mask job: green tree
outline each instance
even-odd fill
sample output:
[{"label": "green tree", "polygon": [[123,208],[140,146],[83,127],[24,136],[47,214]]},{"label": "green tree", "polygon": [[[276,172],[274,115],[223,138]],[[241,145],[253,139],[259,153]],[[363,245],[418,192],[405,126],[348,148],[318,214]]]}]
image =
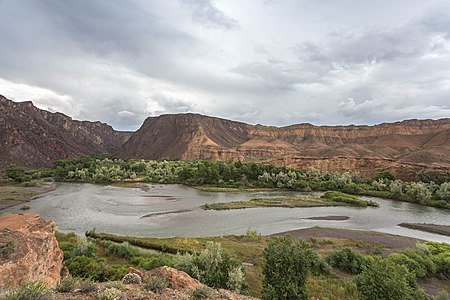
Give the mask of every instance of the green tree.
[{"label": "green tree", "polygon": [[308,247],[307,243],[303,241],[294,242],[290,236],[271,239],[264,252],[263,273],[264,277],[263,284],[263,299],[267,300],[298,299],[308,299],[308,295],[306,287],[306,283],[311,262],[312,252]]},{"label": "green tree", "polygon": [[403,265],[399,265],[389,260],[383,259],[379,257],[370,257],[368,261],[367,265],[363,272],[358,276],[356,281],[357,287],[361,300],[408,300],[425,299],[422,291],[418,289],[414,273],[409,272],[407,268]]}]

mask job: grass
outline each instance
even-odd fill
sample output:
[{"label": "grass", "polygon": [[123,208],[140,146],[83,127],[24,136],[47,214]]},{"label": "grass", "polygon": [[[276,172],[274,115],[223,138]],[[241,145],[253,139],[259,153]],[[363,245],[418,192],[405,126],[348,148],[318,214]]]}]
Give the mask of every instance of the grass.
[{"label": "grass", "polygon": [[339,192],[326,192],[323,196],[319,197],[310,195],[306,195],[299,197],[260,198],[256,198],[244,201],[236,201],[224,203],[203,204],[202,209],[209,210],[221,210],[240,209],[264,207],[283,207],[287,208],[310,207],[335,206],[355,206],[359,207],[378,206],[377,202],[362,200],[354,196]]},{"label": "grass", "polygon": [[334,191],[326,191],[320,198],[327,199],[333,202],[347,204],[351,206],[367,207],[368,206],[378,207],[380,205],[379,204],[373,201],[369,200],[364,200],[360,199],[356,196],[347,194],[342,192]]},{"label": "grass", "polygon": [[18,203],[28,202],[34,197],[47,192],[53,189],[55,186],[51,185],[24,186],[20,184],[7,184],[5,185],[0,185],[0,204],[5,204],[17,202]]}]

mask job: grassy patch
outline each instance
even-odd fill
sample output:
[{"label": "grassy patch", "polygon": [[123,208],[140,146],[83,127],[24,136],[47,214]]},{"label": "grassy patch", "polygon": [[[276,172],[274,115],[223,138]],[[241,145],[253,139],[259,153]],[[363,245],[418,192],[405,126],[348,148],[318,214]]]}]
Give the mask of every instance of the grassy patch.
[{"label": "grassy patch", "polygon": [[263,207],[283,207],[287,208],[310,207],[337,206],[355,206],[359,207],[378,206],[377,202],[362,200],[354,196],[339,192],[326,192],[323,196],[319,197],[310,195],[306,195],[299,197],[260,198],[256,198],[245,201],[236,201],[225,203],[220,203],[204,204],[201,209],[210,210],[222,210],[239,209]]},{"label": "grassy patch", "polygon": [[334,191],[327,191],[320,198],[327,199],[333,202],[347,204],[353,206],[365,207],[370,206],[376,207],[380,206],[376,202],[369,200],[368,201],[360,199],[356,196],[347,194],[342,192]]}]

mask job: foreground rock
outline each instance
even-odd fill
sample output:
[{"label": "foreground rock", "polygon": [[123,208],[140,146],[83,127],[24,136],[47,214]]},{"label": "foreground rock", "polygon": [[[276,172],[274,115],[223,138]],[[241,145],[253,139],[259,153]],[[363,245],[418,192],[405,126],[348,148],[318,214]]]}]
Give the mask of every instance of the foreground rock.
[{"label": "foreground rock", "polygon": [[18,286],[23,280],[34,281],[42,281],[49,287],[54,285],[59,282],[63,258],[63,254],[58,245],[55,235],[55,230],[56,224],[53,222],[47,222],[36,214],[13,214],[9,215],[0,216],[0,287],[9,287]]},{"label": "foreground rock", "polygon": [[[226,290],[209,288],[184,272],[173,268],[164,266],[150,271],[142,271],[131,268],[129,272],[125,277],[130,274],[136,275],[143,279],[143,283],[137,284],[120,284],[115,282],[111,283],[102,283],[98,284],[98,290],[90,293],[83,293],[79,291],[55,294],[55,300],[66,299],[98,299],[100,295],[111,289],[118,293],[117,297],[121,299],[136,300],[156,299],[163,300],[182,299],[184,300],[189,299],[242,300],[258,300],[256,298],[245,296]],[[163,279],[168,283],[168,287],[156,292],[145,289],[145,282],[150,278],[155,277]],[[208,293],[200,297],[198,291],[202,289]]]}]

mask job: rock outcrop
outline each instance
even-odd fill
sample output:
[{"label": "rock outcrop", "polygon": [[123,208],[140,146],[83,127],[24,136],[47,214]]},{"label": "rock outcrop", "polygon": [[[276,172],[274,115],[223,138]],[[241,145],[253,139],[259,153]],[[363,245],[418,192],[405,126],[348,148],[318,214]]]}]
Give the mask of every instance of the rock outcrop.
[{"label": "rock outcrop", "polygon": [[364,176],[372,176],[383,170],[389,170],[401,178],[409,179],[419,173],[428,170],[450,170],[450,119],[430,120],[411,120],[393,123],[385,123],[373,126],[316,126],[309,124],[301,124],[281,127],[254,125],[195,114],[177,114],[148,118],[139,130],[134,133],[124,145],[120,156],[127,158],[160,159],[185,159],[230,160],[268,162],[304,170],[313,167],[326,171],[351,171]]},{"label": "rock outcrop", "polygon": [[0,252],[0,287],[11,287],[19,285],[24,280],[37,281],[41,281],[50,287],[59,282],[63,258],[63,254],[58,245],[55,235],[55,222],[47,222],[35,214],[12,214],[8,215],[0,216],[0,247],[7,250]]},{"label": "rock outcrop", "polygon": [[249,161],[273,163],[301,169],[313,167],[323,170],[340,172],[349,171],[365,176],[373,176],[381,170],[389,170],[400,178],[410,179],[417,174],[429,170],[450,171],[450,119],[430,120],[412,120],[368,126],[317,126],[309,124],[299,124],[282,127],[255,125],[196,114],[173,114],[147,118],[139,130],[133,133],[116,131],[109,125],[98,122],[77,121],[60,113],[53,113],[36,108],[31,102],[14,102],[0,96],[0,169],[12,164],[31,168],[49,166],[56,160],[88,154],[106,153],[125,158],[138,159],[198,159],[232,161]]},{"label": "rock outcrop", "polygon": [[0,95],[0,169],[13,164],[24,167],[33,168],[45,166],[51,166],[53,161],[77,156],[101,153],[116,153],[130,136],[130,132],[122,132],[116,131],[109,125],[98,122],[78,121],[60,113],[53,113],[36,108],[31,101],[23,102],[14,102]]}]

